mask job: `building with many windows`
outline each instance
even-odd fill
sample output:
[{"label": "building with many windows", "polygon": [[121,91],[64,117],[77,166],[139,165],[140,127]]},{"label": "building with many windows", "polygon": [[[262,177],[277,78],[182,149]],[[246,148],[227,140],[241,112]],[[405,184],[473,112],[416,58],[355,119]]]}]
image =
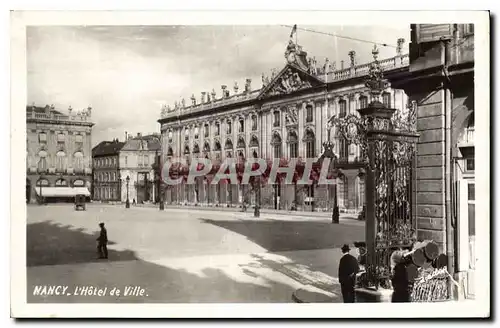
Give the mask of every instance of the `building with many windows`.
[{"label": "building with many windows", "polygon": [[[267,159],[286,158],[318,158],[321,154],[324,141],[333,141],[339,162],[354,163],[361,154],[357,146],[348,144],[328,123],[333,116],[341,117],[351,114],[358,115],[357,109],[364,107],[372,100],[365,83],[371,63],[357,64],[355,51],[349,52],[350,63],[344,67],[344,62],[339,69],[327,60],[324,65],[318,65],[313,58],[309,58],[301,46],[290,40],[285,53],[286,62],[281,71],[262,77],[262,85],[254,90],[251,79],[247,79],[242,91],[235,82],[232,95],[226,84],[221,86],[220,95],[214,89],[210,92],[201,92],[201,97],[192,96],[190,106],[183,100],[172,107],[163,106],[160,121],[161,127],[163,160],[168,161],[172,158],[181,156],[186,158],[199,157],[224,160],[229,157],[259,157]],[[294,207],[304,210],[332,210],[334,189],[333,185],[304,186],[298,190],[296,186],[284,185],[270,185],[263,188],[261,194],[261,205],[268,208],[287,209]],[[166,190],[166,203],[217,204],[224,206],[240,205],[243,200],[253,203],[255,195],[248,186],[226,185],[208,185],[206,181],[199,181],[194,185],[180,185]],[[346,166],[342,174],[336,179],[338,200],[341,211],[356,212],[362,208],[364,201],[364,185],[363,172],[354,166]],[[397,75],[408,70],[408,55],[402,54],[403,39],[399,39],[395,57],[379,60],[388,77]],[[382,98],[387,106],[403,110],[407,107],[408,99],[403,90],[389,88]]]},{"label": "building with many windows", "polygon": [[39,107],[33,106],[26,106],[27,139],[27,157],[26,202],[33,202],[41,199],[40,194],[47,201],[65,200],[72,201],[76,194],[83,194],[90,197],[91,179],[91,134],[94,123],[91,122],[91,108],[75,113],[70,106],[67,114],[63,114],[52,106]]},{"label": "building with many windows", "polygon": [[128,196],[130,203],[156,202],[159,195],[155,181],[155,175],[153,169],[153,165],[161,150],[159,134],[143,135],[139,132],[135,138],[126,133],[126,141],[121,142],[117,139],[110,141],[104,141],[97,145],[93,150],[93,156],[94,170],[93,174],[94,186],[93,199],[99,201],[112,202],[114,201],[125,202]]}]

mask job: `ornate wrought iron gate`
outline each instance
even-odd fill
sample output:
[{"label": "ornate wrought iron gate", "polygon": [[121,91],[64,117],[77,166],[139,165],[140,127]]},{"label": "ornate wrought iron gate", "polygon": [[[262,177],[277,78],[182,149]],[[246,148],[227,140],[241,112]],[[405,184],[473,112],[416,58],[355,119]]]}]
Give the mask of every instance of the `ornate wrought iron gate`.
[{"label": "ornate wrought iron gate", "polygon": [[415,106],[409,106],[403,110],[388,108],[379,100],[381,94],[388,86],[377,59],[378,51],[375,47],[373,53],[375,60],[370,69],[370,77],[366,84],[370,89],[372,96],[372,102],[365,108],[358,110],[360,116],[352,114],[340,119],[335,118],[330,121],[342,136],[350,143],[358,144],[361,151],[361,160],[366,171],[365,179],[366,211],[366,242],[367,252],[365,281],[361,284],[367,287],[390,287],[391,267],[391,253],[396,250],[411,248],[416,239],[416,190],[415,186],[416,148],[417,140]]}]

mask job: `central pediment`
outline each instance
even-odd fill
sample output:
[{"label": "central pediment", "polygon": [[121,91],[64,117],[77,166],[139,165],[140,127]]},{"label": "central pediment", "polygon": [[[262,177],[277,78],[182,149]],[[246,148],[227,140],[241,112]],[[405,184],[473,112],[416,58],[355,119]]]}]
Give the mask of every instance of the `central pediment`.
[{"label": "central pediment", "polygon": [[279,95],[287,95],[303,90],[315,87],[324,84],[321,80],[292,64],[287,64],[261,91],[257,99],[261,99]]}]

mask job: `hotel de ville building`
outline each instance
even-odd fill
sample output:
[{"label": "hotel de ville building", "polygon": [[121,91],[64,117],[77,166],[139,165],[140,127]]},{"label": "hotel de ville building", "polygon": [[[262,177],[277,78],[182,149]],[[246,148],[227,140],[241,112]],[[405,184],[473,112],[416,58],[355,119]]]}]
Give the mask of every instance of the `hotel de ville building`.
[{"label": "hotel de ville building", "polygon": [[[291,40],[285,50],[285,59],[282,69],[262,78],[256,89],[251,79],[247,79],[242,89],[236,84],[229,86],[225,85],[192,96],[188,104],[184,99],[173,106],[163,106],[159,121],[161,125],[163,160],[167,162],[172,158],[183,157],[187,159],[198,157],[223,160],[229,157],[257,157],[265,159],[318,158],[323,150],[323,142],[330,141],[334,143],[334,150],[340,162],[355,162],[360,155],[360,149],[341,137],[329,123],[332,116],[343,117],[349,114],[358,114],[357,109],[366,107],[372,98],[365,84],[371,62],[357,64],[355,51],[349,51],[349,62],[342,61],[339,67],[327,60],[320,64],[297,43]],[[333,194],[336,189],[338,204],[341,212],[358,213],[364,206],[364,182],[362,169],[343,169],[336,181],[336,188],[332,185],[302,186],[298,193],[293,185],[265,185],[261,191],[261,207],[278,210],[329,211],[333,208]],[[166,189],[165,204],[196,204],[200,206],[240,206],[244,201],[255,204],[255,193],[249,190],[249,186],[221,184],[213,185],[201,181],[193,185],[181,185]],[[410,56],[402,53],[404,39],[400,39],[393,57],[378,59],[387,78],[408,70]],[[385,106],[404,111],[408,105],[408,98],[403,90],[388,88],[382,96]]]}]

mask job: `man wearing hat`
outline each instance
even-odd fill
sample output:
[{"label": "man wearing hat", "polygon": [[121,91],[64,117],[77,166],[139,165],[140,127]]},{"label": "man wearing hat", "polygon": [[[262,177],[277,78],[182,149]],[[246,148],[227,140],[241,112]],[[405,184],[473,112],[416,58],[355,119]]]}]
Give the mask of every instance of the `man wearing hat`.
[{"label": "man wearing hat", "polygon": [[104,223],[100,222],[102,223],[99,223],[100,230],[100,234],[98,238],[96,239],[98,244],[97,249],[99,255],[99,259],[107,259],[108,257],[107,243],[108,241],[106,228],[104,227]]},{"label": "man wearing hat", "polygon": [[349,254],[350,249],[348,245],[344,244],[341,249],[343,255],[341,259],[340,259],[338,276],[341,287],[342,294],[344,303],[355,303],[355,293],[354,289],[355,285],[356,275],[359,271],[359,266],[358,262],[355,257]]}]

